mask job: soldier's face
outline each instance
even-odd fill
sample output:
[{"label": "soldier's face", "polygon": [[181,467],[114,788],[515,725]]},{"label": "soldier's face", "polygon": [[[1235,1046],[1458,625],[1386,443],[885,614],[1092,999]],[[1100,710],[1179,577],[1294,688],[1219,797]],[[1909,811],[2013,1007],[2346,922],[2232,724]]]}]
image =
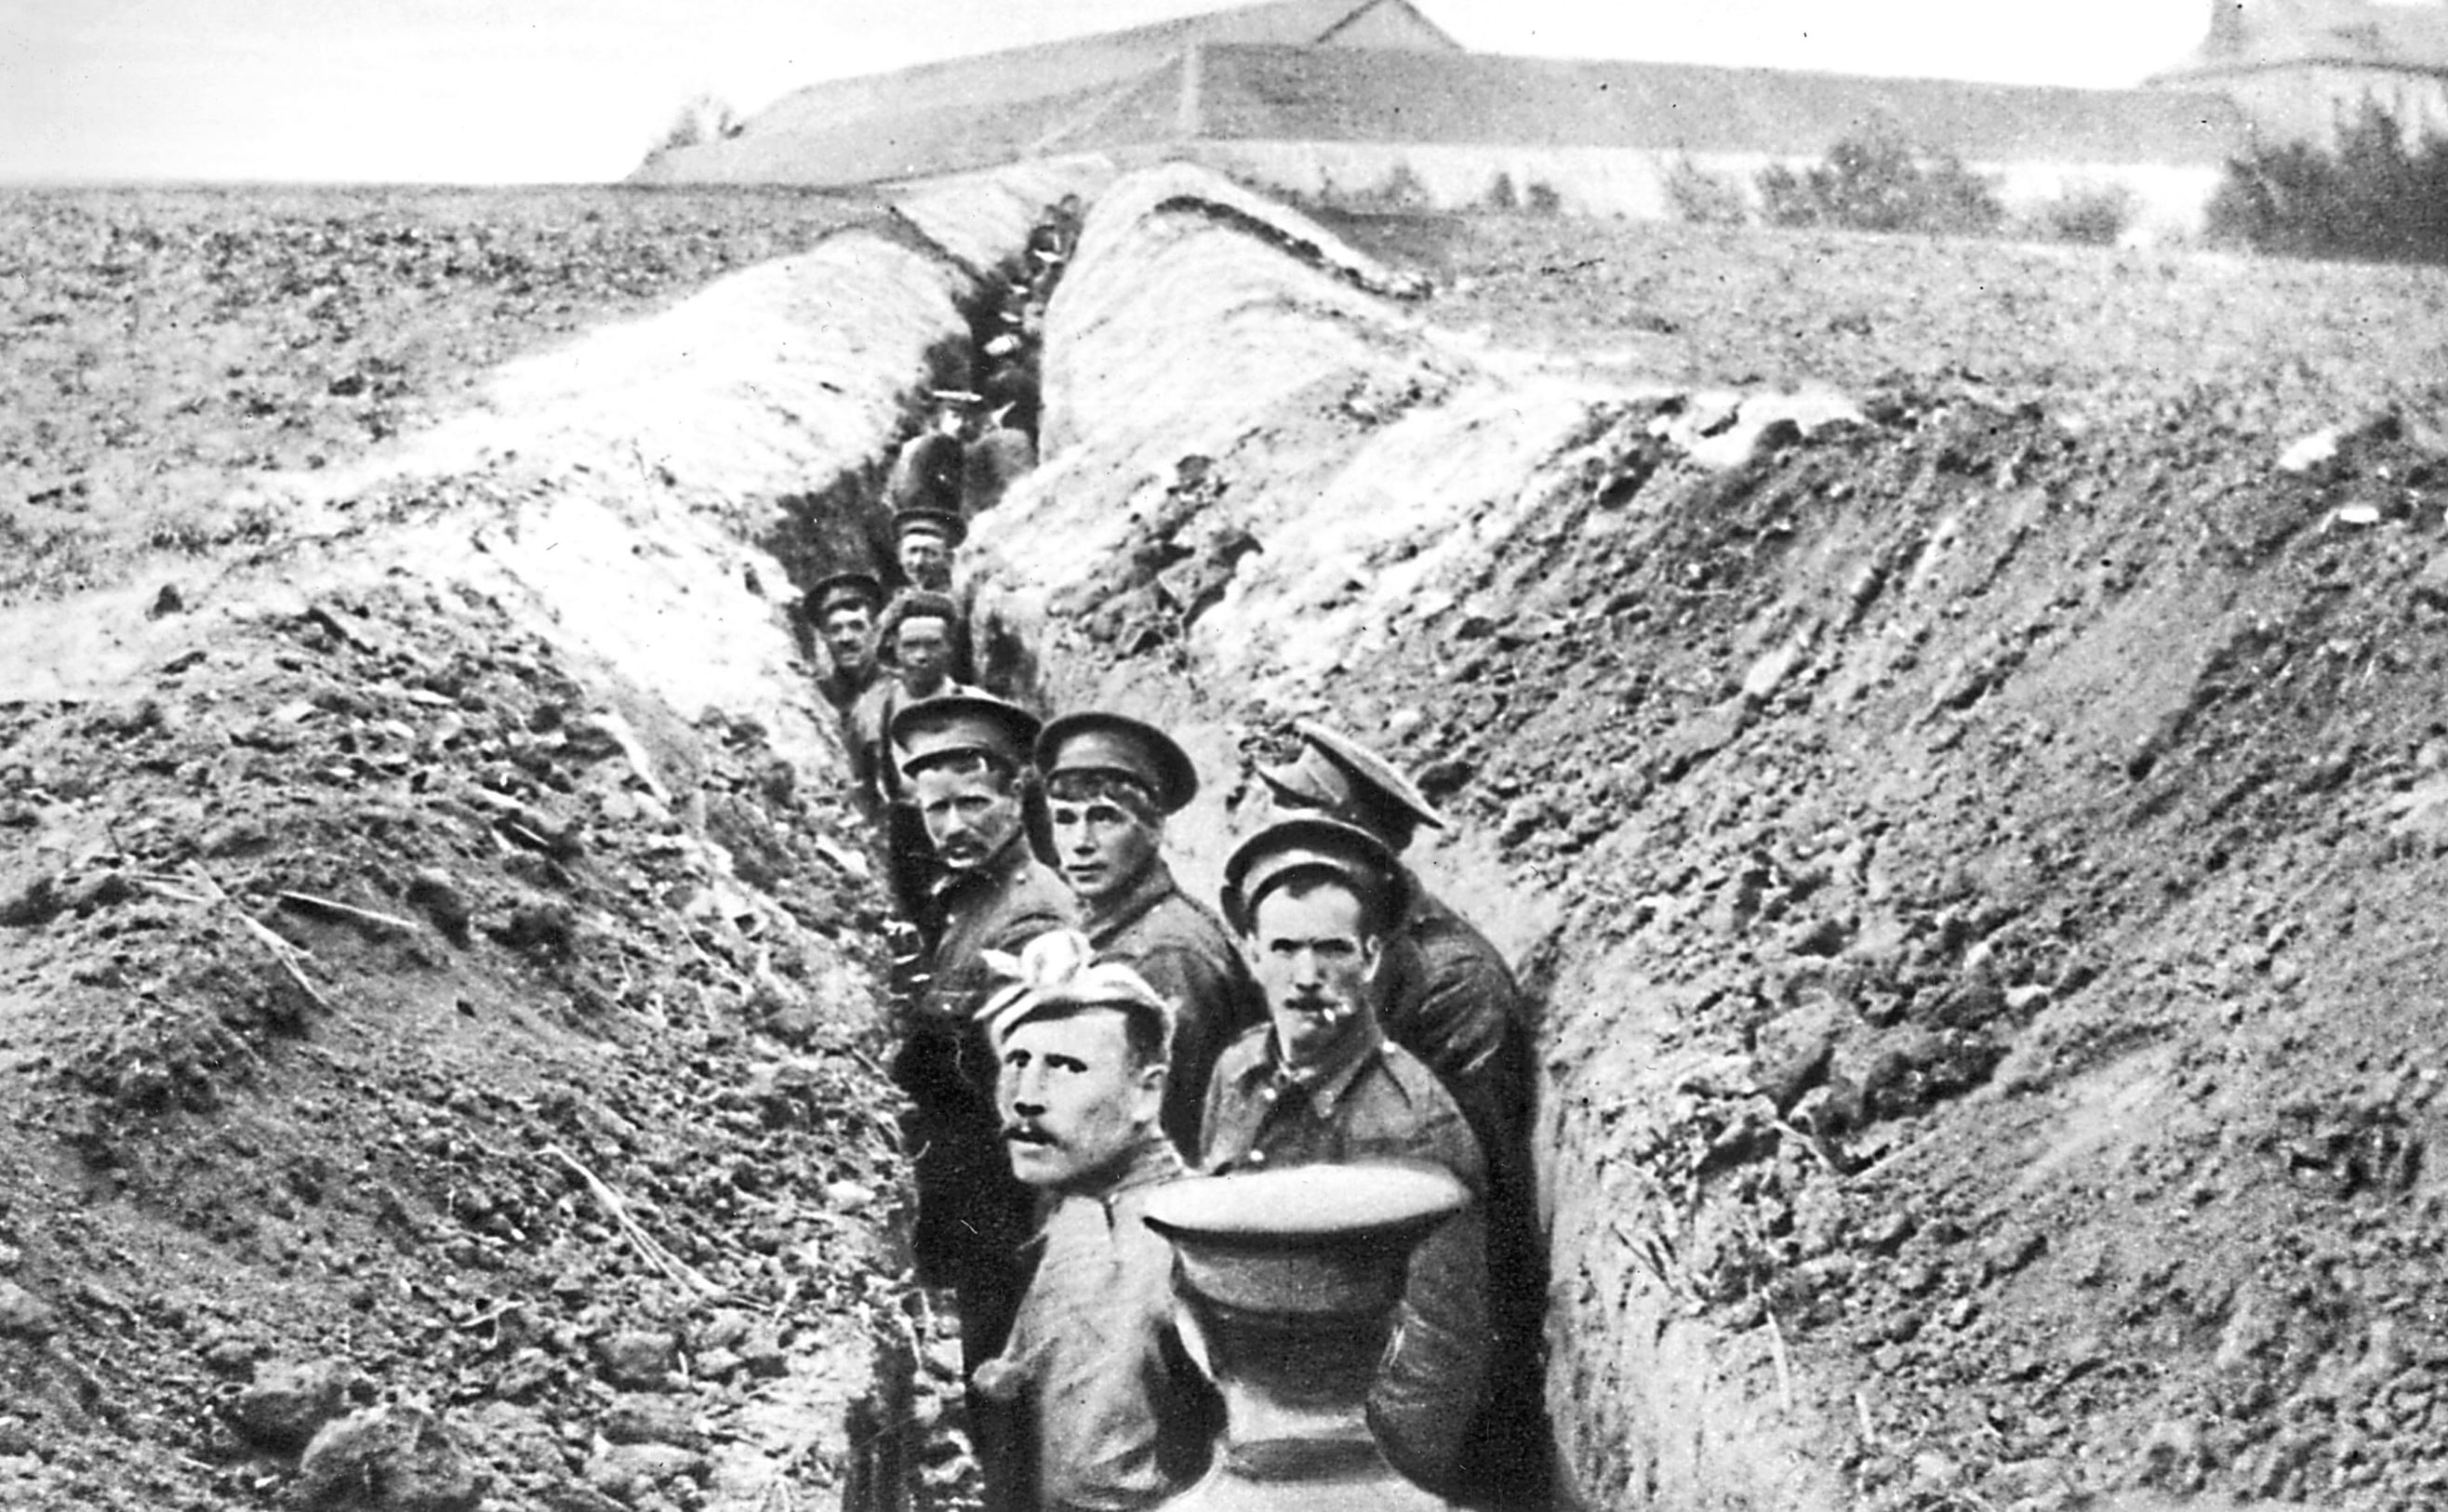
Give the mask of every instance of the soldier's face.
[{"label": "soldier's face", "polygon": [[1266,894],[1253,912],[1252,932],[1242,940],[1243,953],[1263,991],[1278,1050],[1289,1064],[1305,1065],[1326,1060],[1375,1019],[1368,990],[1380,959],[1380,942],[1366,930],[1361,901],[1344,887],[1325,882],[1301,890],[1295,882]]},{"label": "soldier's face", "polygon": [[957,872],[976,869],[1000,852],[1018,833],[1023,819],[1017,787],[989,771],[965,771],[936,766],[924,768],[910,778],[911,795],[940,862]]},{"label": "soldier's face", "polygon": [[949,626],[938,618],[915,618],[902,622],[895,639],[895,658],[903,682],[915,691],[933,691],[947,675],[951,660]]},{"label": "soldier's face", "polygon": [[872,627],[867,609],[851,606],[832,610],[822,621],[821,636],[834,665],[844,671],[853,673],[864,671],[870,662],[871,652],[870,635]]},{"label": "soldier's face", "polygon": [[898,560],[905,576],[911,582],[928,589],[943,591],[949,584],[951,556],[947,543],[940,536],[925,532],[914,532],[904,537],[899,545]]},{"label": "soldier's face", "polygon": [[1092,905],[1121,895],[1141,879],[1157,857],[1162,837],[1161,824],[1141,820],[1109,797],[1080,801],[1051,799],[1049,809],[1058,865],[1076,896]]},{"label": "soldier's face", "polygon": [[1094,1008],[1058,1019],[1032,1019],[1018,1025],[1003,1042],[998,1079],[998,1101],[1007,1154],[1015,1176],[1027,1185],[1062,1191],[1095,1191],[1104,1186],[1126,1157],[1154,1129],[1161,1107],[1165,1072],[1161,1065],[1140,1066],[1130,1049],[1124,1014],[1117,1010]]}]

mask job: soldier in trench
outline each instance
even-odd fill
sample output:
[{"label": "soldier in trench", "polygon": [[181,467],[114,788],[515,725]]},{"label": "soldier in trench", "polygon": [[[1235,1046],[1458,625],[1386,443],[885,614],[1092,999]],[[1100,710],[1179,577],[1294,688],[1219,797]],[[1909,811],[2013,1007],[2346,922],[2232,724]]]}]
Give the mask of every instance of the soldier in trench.
[{"label": "soldier in trench", "polygon": [[920,590],[947,595],[955,605],[952,673],[955,679],[1033,709],[1042,707],[1033,631],[1004,600],[985,590],[976,578],[955,578],[955,554],[967,538],[967,526],[956,508],[952,510],[905,509],[895,515],[896,563],[904,578],[903,594]]},{"label": "soldier in trench", "polygon": [[[1534,1096],[1531,1064],[1534,1031],[1528,1001],[1493,943],[1411,876],[1408,906],[1387,947],[1377,996],[1387,1035],[1433,1070],[1464,1112],[1488,1163],[1486,1201],[1494,1337],[1489,1409],[1472,1428],[1465,1496],[1492,1505],[1541,1505],[1549,1478],[1543,1391],[1542,1330],[1548,1274],[1529,1145]],[[1443,829],[1444,821],[1415,786],[1374,752],[1329,726],[1300,720],[1301,750],[1294,762],[1257,769],[1276,813],[1329,814],[1372,833],[1399,857],[1422,825]]]},{"label": "soldier in trench", "polygon": [[1103,711],[1080,711],[1051,720],[1039,738],[1035,756],[1046,788],[1055,864],[1083,909],[1085,932],[1100,957],[1127,964],[1176,1007],[1163,1128],[1186,1155],[1195,1154],[1209,1075],[1224,1048],[1264,1018],[1255,985],[1221,920],[1178,889],[1164,854],[1165,820],[1187,806],[1199,789],[1195,766],[1177,743],[1153,725]]},{"label": "soldier in trench", "polygon": [[886,483],[886,504],[897,514],[908,509],[957,513],[960,507],[966,408],[977,401],[978,395],[964,391],[939,390],[934,394],[936,405],[927,428],[906,440],[897,450]]},{"label": "soldier in trench", "polygon": [[807,590],[801,601],[807,622],[824,647],[829,665],[816,680],[819,692],[847,721],[851,710],[884,677],[876,646],[877,619],[885,604],[884,586],[870,573],[850,570],[826,576]]},{"label": "soldier in trench", "polygon": [[889,733],[898,714],[931,699],[978,693],[951,675],[959,607],[946,595],[918,591],[899,596],[887,610],[878,633],[879,656],[889,673],[854,707],[848,720],[856,802],[878,831],[885,851],[888,886],[903,915],[930,945],[936,924],[929,914],[929,902],[939,867],[909,796]]},{"label": "soldier in trench", "polygon": [[999,406],[978,436],[968,444],[965,453],[962,507],[964,517],[971,519],[1001,503],[1008,489],[1036,467],[1037,453],[1030,433],[1013,421],[1014,404],[1008,401]]},{"label": "soldier in trench", "polygon": [[1442,1167],[1470,1191],[1473,1200],[1423,1244],[1410,1267],[1396,1339],[1369,1392],[1368,1417],[1386,1457],[1408,1478],[1446,1495],[1464,1478],[1465,1434],[1482,1411],[1487,1359],[1488,1248],[1483,1220],[1484,1167],[1477,1140],[1454,1098],[1425,1066],[1385,1035],[1371,985],[1408,907],[1408,879],[1388,849],[1367,831],[1314,815],[1277,822],[1253,835],[1228,858],[1222,902],[1263,995],[1269,1021],[1229,1047],[1211,1079],[1203,1114],[1200,1168],[1210,1174],[1374,1160],[1409,1161]]},{"label": "soldier in trench", "polygon": [[927,903],[939,924],[925,983],[905,1005],[891,1075],[911,1103],[904,1132],[912,1158],[919,1202],[911,1247],[922,1282],[952,1289],[959,1316],[971,1428],[992,1509],[1025,1507],[1028,1491],[1012,1412],[976,1389],[974,1371],[1003,1348],[1026,1281],[1036,1197],[1008,1164],[996,1101],[997,1062],[979,1012],[999,985],[993,956],[1016,957],[1037,935],[1076,926],[1076,909],[1067,889],[1030,851],[1023,836],[1023,797],[1039,721],[1024,710],[991,697],[956,693],[914,703],[896,713],[888,731],[911,802],[941,869]]},{"label": "soldier in trench", "polygon": [[1010,1163],[1018,1179],[1043,1195],[1039,1260],[1003,1352],[976,1372],[981,1393],[1019,1407],[1042,1512],[1124,1512],[1159,1503],[1192,1483],[1205,1467],[1216,1426],[1214,1397],[1173,1336],[1173,1252],[1141,1219],[1149,1196],[1186,1171],[1162,1125],[1175,1005],[1129,966],[1098,957],[1086,935],[1059,930],[1036,937],[1018,958],[1019,977],[982,1010],[1000,1063],[998,1100]]}]

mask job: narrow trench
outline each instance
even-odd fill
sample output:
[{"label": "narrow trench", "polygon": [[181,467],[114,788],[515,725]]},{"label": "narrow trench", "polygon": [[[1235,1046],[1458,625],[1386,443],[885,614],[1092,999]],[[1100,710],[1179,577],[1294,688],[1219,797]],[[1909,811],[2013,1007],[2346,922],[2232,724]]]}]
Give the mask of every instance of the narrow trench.
[{"label": "narrow trench", "polygon": [[[842,1428],[850,1450],[841,1483],[842,1512],[947,1512],[979,1505],[980,1481],[963,1424],[956,1330],[944,1326],[937,1306],[912,1283],[901,1290],[897,1307],[880,1313],[873,1328],[867,1389],[847,1407]],[[896,582],[893,505],[886,493],[897,449],[930,423],[932,405],[912,403],[896,436],[857,469],[844,472],[821,488],[784,500],[784,524],[761,545],[785,565],[800,590],[831,572],[865,567],[889,584]],[[989,343],[1004,334],[1002,294],[1016,258],[1001,268],[971,272],[974,282],[960,303],[968,335],[930,349],[916,390],[920,401],[939,391],[980,392],[979,375],[987,371]],[[890,1254],[906,1265],[912,1207],[906,1199],[893,1208]],[[802,658],[813,666],[821,660],[813,629],[804,615],[793,616],[793,632]],[[1037,405],[1032,392],[1023,416],[1033,442]],[[873,984],[879,1000],[889,997],[887,982]],[[1032,662],[1039,647],[1024,647]]]}]

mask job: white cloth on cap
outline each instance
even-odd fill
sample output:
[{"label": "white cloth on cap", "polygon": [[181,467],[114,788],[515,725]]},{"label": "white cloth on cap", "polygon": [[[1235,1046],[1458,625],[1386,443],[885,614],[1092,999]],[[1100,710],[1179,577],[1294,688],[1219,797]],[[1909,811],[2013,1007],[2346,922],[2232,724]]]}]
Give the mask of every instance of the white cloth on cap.
[{"label": "white cloth on cap", "polygon": [[998,1045],[1009,1030],[1041,1007],[1058,1005],[1082,1005],[1110,1004],[1126,1009],[1134,1006],[1159,1014],[1170,1030],[1176,1009],[1133,968],[1118,961],[1097,962],[1093,944],[1085,934],[1074,929],[1054,929],[1030,939],[1017,956],[996,950],[984,951],[985,962],[993,971],[1011,980],[986,999],[974,1015],[986,1028],[990,1042]]}]

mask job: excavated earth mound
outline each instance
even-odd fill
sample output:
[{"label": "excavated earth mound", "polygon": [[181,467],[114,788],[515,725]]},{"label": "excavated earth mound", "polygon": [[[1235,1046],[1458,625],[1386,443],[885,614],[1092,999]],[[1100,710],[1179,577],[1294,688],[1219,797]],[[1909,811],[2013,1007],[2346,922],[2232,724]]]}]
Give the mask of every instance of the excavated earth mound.
[{"label": "excavated earth mound", "polygon": [[[880,1054],[881,896],[842,794],[848,767],[794,641],[789,578],[828,501],[858,496],[942,365],[965,354],[978,258],[1017,244],[1052,187],[1023,176],[879,214],[830,209],[803,251],[716,282],[661,311],[525,354],[454,398],[460,362],[508,335],[469,331],[495,265],[450,271],[381,338],[442,354],[397,396],[437,417],[389,444],[249,480],[208,510],[256,524],[202,544],[152,540],[140,523],[177,496],[93,510],[67,554],[51,536],[0,631],[0,1503],[10,1507],[768,1508],[815,1500],[898,1506],[921,1481],[958,1483],[966,1464],[924,1433],[951,1387],[949,1354],[901,1257],[902,1159]],[[517,243],[521,223],[334,198],[323,263],[285,238],[286,302],[357,278],[366,247]],[[633,242],[608,233],[583,265],[635,259],[611,281],[700,281],[722,258],[663,244],[671,218]],[[11,526],[115,487],[125,460],[65,443],[81,413],[49,419],[48,462],[93,489],[40,488]],[[207,404],[138,439],[172,457],[249,440]],[[268,340],[246,357],[266,391],[311,392],[323,351]],[[183,279],[147,291],[233,348],[274,334],[182,309]],[[808,230],[766,225],[771,200],[741,195],[728,208],[744,245]],[[31,218],[82,235],[89,220],[70,198]],[[111,202],[112,238],[144,239],[138,211]],[[89,367],[156,358],[91,339]],[[108,391],[153,385],[109,369]],[[854,539],[882,523],[830,519]]]},{"label": "excavated earth mound", "polygon": [[[2194,378],[2184,329],[2134,326],[2118,356],[2046,348],[2047,332],[2098,333],[2097,292],[2131,280],[2121,258],[1850,238],[1816,254],[1785,237],[1716,241],[1711,275],[1680,232],[1614,234],[1664,267],[1656,300],[1682,315],[1741,281],[1763,327],[1800,331],[1816,297],[1894,289],[1883,380],[1764,390],[1711,361],[1746,345],[1737,327],[1683,347],[1681,382],[1631,382],[1599,352],[1652,312],[1593,299],[1569,343],[1517,354],[1491,335],[1563,316],[1507,306],[1474,333],[1441,323],[1533,256],[1568,274],[1578,231],[1518,221],[1443,243],[1491,260],[1465,294],[1423,291],[1323,227],[1187,172],[1127,180],[1100,202],[1049,317],[1048,425],[1064,446],[982,533],[1013,582],[1044,595],[1070,689],[1171,718],[1209,762],[1277,754],[1291,717],[1323,713],[1416,769],[1460,832],[1422,870],[1515,950],[1544,995],[1542,1147],[1555,1256],[1549,1397],[1569,1485],[1591,1506],[2056,1508],[2190,1493],[2411,1509],[2448,1498],[2448,1322],[2438,1166],[2448,834],[2448,560],[2438,368],[2372,374],[2358,352],[2315,339]],[[2390,340],[2436,353],[2439,276],[2164,257],[2142,274],[2169,303],[2208,307],[2264,276],[2270,339],[2408,320]],[[2000,304],[2020,312],[2027,393],[1966,373],[1941,335]],[[1210,858],[1248,795],[1222,779],[1188,827]],[[1441,249],[1417,226],[1351,228],[1394,248]]]}]

